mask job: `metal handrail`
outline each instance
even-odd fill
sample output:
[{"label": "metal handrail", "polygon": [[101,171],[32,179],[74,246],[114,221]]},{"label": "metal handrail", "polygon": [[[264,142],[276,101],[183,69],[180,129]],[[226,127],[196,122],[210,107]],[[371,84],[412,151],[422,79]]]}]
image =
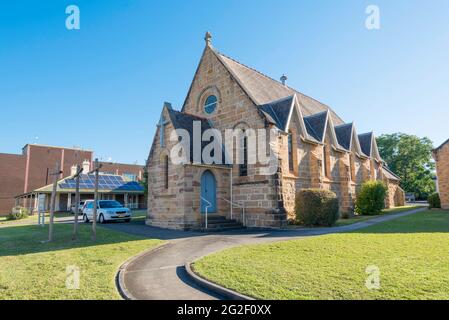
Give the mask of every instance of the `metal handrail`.
[{"label": "metal handrail", "polygon": [[213,204],[206,199],[201,196],[200,195],[201,200],[206,202],[208,205],[206,206],[205,219],[205,229],[208,229],[208,210],[212,205]]},{"label": "metal handrail", "polygon": [[[246,226],[245,212],[245,208],[244,204],[241,204],[237,202],[233,202],[225,198],[221,197],[219,198],[225,201],[233,206],[233,205],[237,206],[237,207],[242,209],[242,215],[243,225]],[[233,219],[232,212],[231,210],[231,219]]]}]

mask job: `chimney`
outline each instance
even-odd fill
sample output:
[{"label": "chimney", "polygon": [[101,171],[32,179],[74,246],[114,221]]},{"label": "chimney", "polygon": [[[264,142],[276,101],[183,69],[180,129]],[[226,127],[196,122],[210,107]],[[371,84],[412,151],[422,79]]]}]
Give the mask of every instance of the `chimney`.
[{"label": "chimney", "polygon": [[286,85],[286,81],[288,78],[284,73],[280,79],[283,85],[285,86]]},{"label": "chimney", "polygon": [[70,175],[73,176],[77,173],[77,167],[78,166],[74,165],[71,167],[71,171]]},{"label": "chimney", "polygon": [[90,162],[87,160],[86,159],[83,163],[83,174],[88,174],[86,173],[90,172]]}]

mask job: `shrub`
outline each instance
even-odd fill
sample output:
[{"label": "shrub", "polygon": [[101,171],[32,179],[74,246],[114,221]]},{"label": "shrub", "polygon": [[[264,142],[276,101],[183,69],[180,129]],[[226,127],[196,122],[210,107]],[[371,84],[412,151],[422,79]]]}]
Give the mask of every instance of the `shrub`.
[{"label": "shrub", "polygon": [[438,193],[434,193],[430,195],[429,195],[428,199],[429,207],[430,209],[435,208],[441,208],[441,203],[440,198]]},{"label": "shrub", "polygon": [[27,218],[29,216],[29,212],[28,209],[21,207],[15,207],[11,210],[13,211],[7,216],[7,220],[19,220]]},{"label": "shrub", "polygon": [[296,218],[299,223],[308,226],[333,226],[339,217],[339,206],[336,194],[330,191],[318,189],[305,189],[298,192],[296,196],[295,205]]},{"label": "shrub", "polygon": [[388,191],[386,186],[383,182],[379,181],[368,181],[364,183],[363,182],[361,190],[357,198],[356,203],[356,213],[363,215],[377,215],[382,213],[382,211],[385,207],[385,200],[387,191]]}]

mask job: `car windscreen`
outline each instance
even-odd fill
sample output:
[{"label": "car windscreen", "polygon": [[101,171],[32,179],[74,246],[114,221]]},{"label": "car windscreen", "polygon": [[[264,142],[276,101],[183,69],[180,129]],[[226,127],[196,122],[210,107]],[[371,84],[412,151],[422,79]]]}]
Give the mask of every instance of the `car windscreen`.
[{"label": "car windscreen", "polygon": [[121,208],[124,206],[119,203],[120,202],[114,201],[100,201],[99,206],[100,204],[100,208],[117,208]]}]

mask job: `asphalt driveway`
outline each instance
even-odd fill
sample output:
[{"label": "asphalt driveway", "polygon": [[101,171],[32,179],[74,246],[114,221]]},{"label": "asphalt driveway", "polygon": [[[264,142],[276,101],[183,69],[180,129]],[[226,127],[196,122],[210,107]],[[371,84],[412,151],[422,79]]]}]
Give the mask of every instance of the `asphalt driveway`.
[{"label": "asphalt driveway", "polygon": [[119,231],[155,239],[168,240],[164,246],[130,260],[121,272],[122,284],[129,298],[143,300],[200,300],[221,299],[222,297],[196,286],[187,275],[184,265],[203,256],[229,248],[245,244],[263,243],[288,240],[356,230],[418,212],[425,209],[416,209],[411,211],[379,217],[374,219],[346,226],[330,228],[310,228],[287,230],[238,230],[213,234],[168,230],[145,226],[143,221],[126,224],[111,223],[104,226],[104,227]]}]

